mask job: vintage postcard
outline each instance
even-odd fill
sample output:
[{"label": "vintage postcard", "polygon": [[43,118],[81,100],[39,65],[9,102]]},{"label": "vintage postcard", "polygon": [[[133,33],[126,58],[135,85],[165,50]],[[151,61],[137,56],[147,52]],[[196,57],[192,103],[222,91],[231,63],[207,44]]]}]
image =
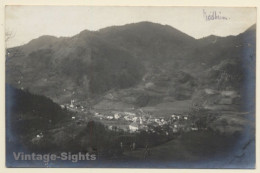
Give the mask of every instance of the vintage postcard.
[{"label": "vintage postcard", "polygon": [[6,167],[11,168],[49,168],[167,168],[221,168],[254,169],[256,162],[256,121],[256,48],[257,8],[251,7],[147,6],[52,6],[6,5],[5,11],[5,115]]}]

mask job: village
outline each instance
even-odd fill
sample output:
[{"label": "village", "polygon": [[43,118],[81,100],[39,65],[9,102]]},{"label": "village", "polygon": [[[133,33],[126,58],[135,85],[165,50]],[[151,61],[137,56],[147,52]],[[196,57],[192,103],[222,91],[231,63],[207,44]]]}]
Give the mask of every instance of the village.
[{"label": "village", "polygon": [[[145,112],[141,109],[134,112],[128,112],[110,111],[112,112],[105,115],[97,112],[96,111],[94,116],[96,119],[114,122],[118,122],[116,123],[107,127],[111,130],[121,130],[126,131],[132,133],[136,133],[142,131],[150,132],[152,133],[156,133],[155,127],[156,128],[160,128],[165,130],[165,134],[167,135],[170,133],[177,133],[181,131],[197,131],[198,129],[189,119],[189,115],[179,115],[173,114],[169,117],[156,117],[150,113]],[[120,124],[124,124],[125,125],[120,125]]]},{"label": "village", "polygon": [[90,120],[98,121],[104,124],[109,130],[129,132],[130,133],[136,133],[144,131],[151,133],[159,133],[154,129],[161,129],[167,135],[182,132],[194,131],[198,131],[199,129],[193,121],[191,115],[185,114],[178,114],[172,113],[171,115],[159,116],[155,115],[150,112],[146,112],[141,109],[134,109],[131,111],[107,110],[98,110],[88,109],[81,105],[76,103],[75,100],[71,100],[70,104],[61,105],[62,109],[67,109],[74,112],[80,113],[80,115],[76,115],[71,117],[71,119],[79,124],[86,122]]}]

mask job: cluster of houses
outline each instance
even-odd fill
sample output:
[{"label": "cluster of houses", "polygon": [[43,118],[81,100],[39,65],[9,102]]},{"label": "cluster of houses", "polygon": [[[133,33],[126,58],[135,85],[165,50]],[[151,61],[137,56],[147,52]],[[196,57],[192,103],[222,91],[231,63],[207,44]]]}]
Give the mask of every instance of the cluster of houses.
[{"label": "cluster of houses", "polygon": [[71,100],[70,104],[68,104],[60,105],[62,109],[66,109],[65,108],[72,111],[77,112],[85,112],[86,110],[87,109],[83,106],[79,104],[78,105],[74,99],[72,100]]},{"label": "cluster of houses", "polygon": [[189,120],[188,116],[175,115],[171,115],[171,117],[166,119],[162,117],[157,118],[153,118],[149,117],[148,119],[144,119],[140,118],[140,121],[135,121],[130,124],[129,127],[130,132],[136,132],[140,130],[146,130],[144,131],[155,133],[154,127],[159,127],[162,129],[169,129],[164,131],[168,136],[169,132],[176,133],[182,131],[196,131],[198,130],[198,126],[197,128],[196,125]]},{"label": "cluster of houses", "polygon": [[103,113],[94,112],[94,117],[95,117],[101,120],[120,120],[118,119],[122,120],[122,119],[126,121],[137,121],[135,120],[139,117],[137,117],[136,113],[128,112],[124,112],[112,111],[111,113],[101,114]]},{"label": "cluster of houses", "polygon": [[[133,133],[144,130],[145,131],[155,133],[154,127],[160,128],[168,127],[172,133],[176,133],[182,131],[195,131],[199,130],[189,117],[191,116],[187,115],[173,114],[171,116],[159,117],[152,116],[151,114],[145,112],[141,109],[138,110],[133,111],[135,112],[117,111],[112,111],[104,113],[99,112],[95,111],[90,111],[91,115],[93,115],[93,117],[102,121],[104,120],[109,121],[116,121],[120,125],[120,121],[124,121],[127,125],[123,128],[121,129],[118,127],[110,125],[107,127],[111,130],[116,130],[114,129],[127,131]],[[73,111],[88,112],[87,109],[80,105],[75,102],[75,100],[71,100],[70,104],[61,105],[62,108],[65,108],[70,110]],[[76,117],[72,117],[72,121],[73,120],[77,122],[82,122],[77,118],[76,120]],[[166,134],[167,136],[168,132],[167,130]],[[85,118],[84,121],[86,121]]]},{"label": "cluster of houses", "polygon": [[[198,129],[191,121],[188,115],[176,115],[174,114],[167,118],[161,117],[154,117],[142,111],[134,113],[135,112],[120,112],[112,111],[111,113],[107,113],[106,115],[96,112],[94,113],[94,117],[103,120],[117,121],[119,120],[128,122],[128,128],[126,128],[128,132],[134,133],[143,130],[152,132],[156,132],[152,129],[156,127],[160,127],[162,128],[166,126],[170,129],[171,129],[172,133],[176,133],[180,131],[197,131]],[[109,129],[119,129],[112,126],[109,126]]]}]

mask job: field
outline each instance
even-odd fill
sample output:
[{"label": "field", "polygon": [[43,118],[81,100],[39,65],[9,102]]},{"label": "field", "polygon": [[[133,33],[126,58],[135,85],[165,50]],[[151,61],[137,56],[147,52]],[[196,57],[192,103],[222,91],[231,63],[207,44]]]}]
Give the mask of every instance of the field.
[{"label": "field", "polygon": [[177,114],[181,114],[189,112],[190,109],[192,104],[191,105],[191,100],[183,100],[181,101],[167,102],[159,104],[153,107],[144,107],[143,110],[148,112],[152,112],[155,116],[163,116],[167,115],[168,116],[177,113]]}]

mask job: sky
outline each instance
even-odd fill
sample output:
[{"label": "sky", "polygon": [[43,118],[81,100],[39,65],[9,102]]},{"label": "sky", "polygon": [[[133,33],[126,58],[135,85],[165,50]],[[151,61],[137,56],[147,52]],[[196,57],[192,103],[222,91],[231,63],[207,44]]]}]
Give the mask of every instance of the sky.
[{"label": "sky", "polygon": [[[39,37],[43,35],[51,35],[61,37],[73,36],[86,29],[95,31],[108,26],[122,25],[130,23],[135,23],[143,21],[148,21],[165,25],[169,25],[195,38],[200,38],[212,35],[222,36],[237,35],[256,23],[256,8],[248,8],[244,7],[240,8],[218,8],[196,7],[141,7],[97,6],[6,6],[5,13],[5,25],[6,33],[12,33],[12,37],[6,42],[6,47],[12,47],[22,45],[27,43],[31,40]],[[211,16],[215,13],[219,17],[216,19]]]}]

